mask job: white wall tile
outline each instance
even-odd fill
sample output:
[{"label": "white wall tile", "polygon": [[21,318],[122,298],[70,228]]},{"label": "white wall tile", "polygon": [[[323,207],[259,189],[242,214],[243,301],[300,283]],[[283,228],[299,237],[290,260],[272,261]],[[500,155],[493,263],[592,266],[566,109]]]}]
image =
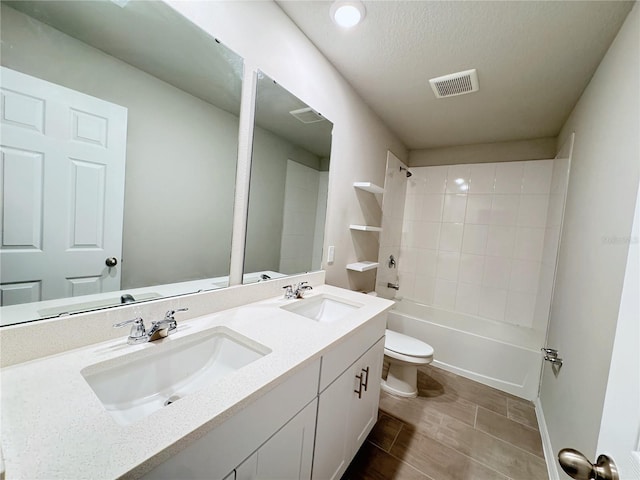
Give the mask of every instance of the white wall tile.
[{"label": "white wall tile", "polygon": [[440,223],[432,222],[420,222],[416,224],[414,232],[413,242],[412,246],[420,248],[437,249],[439,240],[441,225]]},{"label": "white wall tile", "polygon": [[521,195],[518,213],[517,226],[546,227],[546,218],[549,199],[547,195],[528,195]]},{"label": "white wall tile", "polygon": [[478,312],[480,316],[500,321],[503,321],[505,317],[505,313],[507,298],[507,290],[489,287],[483,287],[480,299]]},{"label": "white wall tile", "polygon": [[456,252],[441,252],[438,253],[436,278],[441,279],[449,280],[457,282],[460,257],[460,254]]},{"label": "white wall tile", "polygon": [[439,166],[435,167],[429,167],[425,169],[426,173],[426,177],[425,192],[423,193],[430,194],[440,194],[445,192],[447,176],[448,174],[448,167],[444,166]]},{"label": "white wall tile", "polygon": [[400,257],[397,261],[397,269],[399,272],[412,273],[416,273],[416,266],[418,255],[419,249],[414,247],[401,247],[400,252]]},{"label": "white wall tile", "polygon": [[492,199],[491,212],[489,224],[494,225],[516,225],[517,222],[520,199],[520,195],[499,195],[495,194]]},{"label": "white wall tile", "polygon": [[466,254],[462,253],[460,257],[459,272],[458,278],[460,282],[476,285],[481,285],[483,280],[485,255],[476,255]]},{"label": "white wall tile", "polygon": [[[417,167],[408,181],[407,195],[398,200],[406,210],[402,223],[402,231],[400,263],[400,271],[391,271],[385,278],[401,273],[401,289],[398,294],[425,303],[514,324],[544,328],[550,299],[550,279],[543,279],[542,266],[547,260],[552,275],[556,256],[558,227],[547,228],[549,220],[559,224],[563,194],[557,184],[566,181],[566,166],[548,160],[434,167]],[[555,187],[558,191],[558,205],[549,203],[549,193]]]},{"label": "white wall tile", "polygon": [[526,327],[532,327],[536,298],[535,294],[522,293],[510,291],[508,295],[507,303],[505,311],[505,321],[509,323]]},{"label": "white wall tile", "polygon": [[442,279],[437,279],[436,282],[434,296],[434,305],[447,309],[453,310],[455,307],[457,284],[456,282]]},{"label": "white wall tile", "polygon": [[494,192],[496,164],[476,164],[470,166],[470,185],[469,192],[476,194],[489,194]]},{"label": "white wall tile", "polygon": [[517,227],[515,245],[513,257],[517,259],[529,260],[541,262],[544,244],[545,230],[544,228],[536,227]]},{"label": "white wall tile", "polygon": [[427,304],[433,304],[435,292],[436,278],[434,277],[416,275],[415,279],[414,288],[414,299],[419,302]]},{"label": "white wall tile", "polygon": [[483,274],[483,286],[498,288],[503,289],[507,289],[509,284],[511,269],[511,260],[504,258],[487,256],[485,258]]},{"label": "white wall tile", "polygon": [[496,165],[495,184],[494,192],[497,194],[517,194],[521,193],[522,185],[522,179],[524,171],[524,162],[503,162]]},{"label": "white wall tile", "polygon": [[522,193],[527,194],[547,194],[550,192],[553,167],[553,160],[541,160],[543,161],[525,162],[524,169],[522,187]]},{"label": "white wall tile", "polygon": [[508,287],[510,291],[525,293],[536,294],[538,288],[540,268],[541,264],[539,262],[523,260],[513,260],[511,270],[510,281]]},{"label": "white wall tile", "polygon": [[453,165],[448,167],[446,190],[447,193],[467,193],[469,189],[469,179],[470,169],[468,165]]},{"label": "white wall tile", "polygon": [[416,270],[419,275],[434,277],[436,276],[437,264],[437,250],[433,249],[419,249],[417,259],[416,266]]},{"label": "white wall tile", "polygon": [[467,203],[465,219],[465,223],[470,224],[483,224],[487,225],[490,224],[492,205],[492,196],[484,194],[471,194],[467,196]]},{"label": "white wall tile", "polygon": [[459,283],[457,289],[455,310],[457,311],[473,315],[477,315],[478,313],[480,299],[482,291],[482,287],[464,283]]},{"label": "white wall tile", "polygon": [[463,194],[448,194],[444,196],[444,201],[442,217],[442,222],[464,222],[465,218],[465,213],[467,201],[467,196]]},{"label": "white wall tile", "polygon": [[[397,281],[399,286],[399,289],[395,295],[405,297],[411,299],[415,299],[414,290],[415,292],[415,274],[411,273],[407,273],[399,272]],[[390,283],[394,283],[392,280]]]},{"label": "white wall tile", "polygon": [[423,196],[422,216],[420,221],[429,222],[438,222],[442,221],[444,198],[445,196],[442,194],[428,194]]},{"label": "white wall tile", "polygon": [[407,195],[406,198],[404,210],[404,218],[409,221],[420,221],[422,218],[422,211],[424,200],[424,195],[418,194],[414,194],[410,195]]},{"label": "white wall tile", "polygon": [[464,228],[462,248],[462,252],[465,253],[479,255],[484,255],[486,250],[489,225],[481,225],[465,224]]},{"label": "white wall tile", "polygon": [[509,258],[513,256],[516,234],[516,227],[493,225],[489,226],[487,239],[486,254],[492,256]]},{"label": "white wall tile", "polygon": [[460,252],[462,243],[464,223],[442,223],[441,228],[439,244],[439,250],[451,252]]}]

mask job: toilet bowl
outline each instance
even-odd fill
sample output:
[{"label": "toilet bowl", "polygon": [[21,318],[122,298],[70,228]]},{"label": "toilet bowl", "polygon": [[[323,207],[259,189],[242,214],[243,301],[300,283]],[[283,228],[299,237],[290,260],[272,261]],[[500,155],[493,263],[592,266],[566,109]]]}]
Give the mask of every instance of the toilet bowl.
[{"label": "toilet bowl", "polygon": [[390,366],[386,380],[382,381],[381,388],[386,392],[398,396],[408,398],[412,398],[417,396],[417,367],[421,365],[426,365],[432,362],[434,351],[431,346],[415,338],[387,329],[385,339],[384,355]]}]

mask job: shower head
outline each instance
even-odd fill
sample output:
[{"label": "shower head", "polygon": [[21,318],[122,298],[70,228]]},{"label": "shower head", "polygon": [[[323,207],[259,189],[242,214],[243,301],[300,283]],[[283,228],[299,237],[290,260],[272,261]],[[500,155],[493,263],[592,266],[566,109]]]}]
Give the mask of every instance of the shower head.
[{"label": "shower head", "polygon": [[403,170],[406,171],[406,177],[408,178],[412,176],[412,174],[407,168],[400,166],[400,171],[402,172]]}]

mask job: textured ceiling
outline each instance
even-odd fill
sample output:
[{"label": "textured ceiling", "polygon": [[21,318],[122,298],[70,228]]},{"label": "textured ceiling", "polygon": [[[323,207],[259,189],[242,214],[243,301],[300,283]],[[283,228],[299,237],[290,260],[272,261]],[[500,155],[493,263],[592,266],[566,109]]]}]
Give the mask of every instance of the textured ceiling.
[{"label": "textured ceiling", "polygon": [[[367,12],[364,21],[352,30],[339,29],[329,18],[329,1],[280,1],[276,2],[358,92],[364,100],[400,138],[408,148],[415,149],[538,138],[557,135],[632,7],[633,2],[607,1],[364,1]],[[478,69],[480,92],[436,100],[427,79],[472,68]]]}]

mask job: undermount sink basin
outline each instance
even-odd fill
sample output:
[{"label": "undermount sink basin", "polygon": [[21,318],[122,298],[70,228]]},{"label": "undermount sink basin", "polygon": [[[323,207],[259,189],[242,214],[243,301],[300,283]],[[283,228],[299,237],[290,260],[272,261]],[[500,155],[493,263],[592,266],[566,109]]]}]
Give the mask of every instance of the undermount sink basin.
[{"label": "undermount sink basin", "polygon": [[249,339],[226,327],[216,327],[201,334],[197,334],[156,345],[151,348],[87,367],[80,372],[107,410],[120,425],[129,425],[227,375],[270,353],[269,349]]},{"label": "undermount sink basin", "polygon": [[314,297],[299,299],[290,304],[285,305],[280,308],[319,322],[332,322],[343,318],[358,308],[362,307],[362,304],[335,297],[330,295],[322,294]]}]

